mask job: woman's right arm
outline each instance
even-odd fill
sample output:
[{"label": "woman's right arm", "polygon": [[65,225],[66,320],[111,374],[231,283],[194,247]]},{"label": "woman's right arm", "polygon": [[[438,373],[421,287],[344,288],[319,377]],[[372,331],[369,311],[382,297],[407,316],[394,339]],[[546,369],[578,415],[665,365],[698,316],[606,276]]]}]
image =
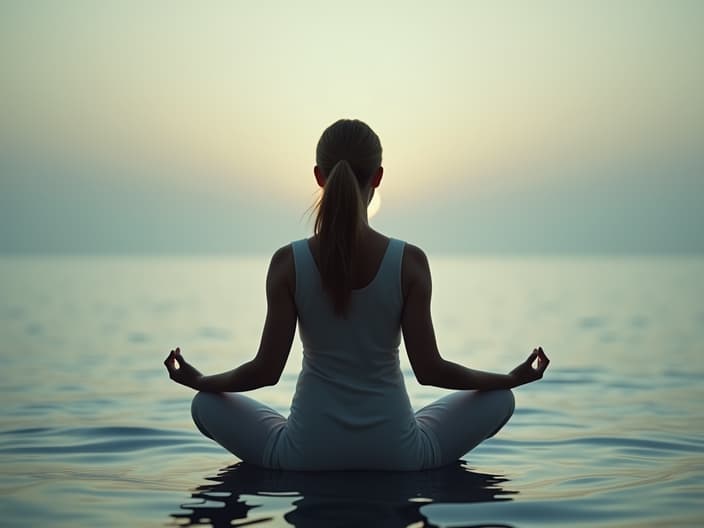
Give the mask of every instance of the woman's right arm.
[{"label": "woman's right arm", "polygon": [[[404,307],[402,315],[402,328],[404,340],[411,366],[417,379],[420,384],[452,389],[463,389],[486,390],[511,388],[540,379],[550,361],[540,348],[534,349],[527,359],[508,374],[500,374],[471,369],[442,358],[438,349],[431,316],[431,308],[432,280],[427,258],[421,249],[406,243],[402,267],[402,286],[404,297]],[[538,359],[538,368],[533,368],[532,363]]]}]

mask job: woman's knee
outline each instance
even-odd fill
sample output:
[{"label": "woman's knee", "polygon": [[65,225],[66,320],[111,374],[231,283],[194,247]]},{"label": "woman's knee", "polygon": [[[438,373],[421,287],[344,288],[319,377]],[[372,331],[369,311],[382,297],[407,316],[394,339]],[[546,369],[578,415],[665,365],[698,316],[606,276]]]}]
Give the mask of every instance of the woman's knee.
[{"label": "woman's knee", "polygon": [[490,399],[489,406],[497,416],[504,417],[504,423],[511,417],[515,409],[515,400],[513,392],[509,389],[498,389],[485,392],[484,395]]},{"label": "woman's knee", "polygon": [[191,404],[191,416],[195,419],[203,405],[205,400],[207,399],[207,393],[201,392],[197,392],[193,398]]},{"label": "woman's knee", "polygon": [[515,398],[512,390],[508,389],[501,389],[503,390],[498,390],[496,396],[500,404],[502,409],[505,409],[507,419],[511,417],[514,412],[515,408]]},{"label": "woman's knee", "polygon": [[492,405],[492,409],[494,410],[495,416],[499,421],[498,426],[486,437],[488,438],[492,437],[499,432],[510,419],[515,409],[515,399],[511,389],[502,389],[500,390],[491,391]]},{"label": "woman's knee", "polygon": [[205,392],[198,392],[191,401],[191,415],[195,424],[202,433],[210,438],[210,434],[208,433],[204,423],[208,408],[213,406],[214,398],[218,398],[216,394]]}]

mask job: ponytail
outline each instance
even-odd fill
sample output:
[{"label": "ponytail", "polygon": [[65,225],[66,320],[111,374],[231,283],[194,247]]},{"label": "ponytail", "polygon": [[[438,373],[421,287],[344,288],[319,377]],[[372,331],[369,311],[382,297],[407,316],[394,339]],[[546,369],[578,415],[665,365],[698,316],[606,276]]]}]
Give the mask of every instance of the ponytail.
[{"label": "ponytail", "polygon": [[316,147],[316,165],[326,177],[322,195],[318,203],[314,231],[319,243],[319,269],[323,288],[331,300],[336,314],[345,317],[349,306],[352,290],[352,282],[358,239],[364,222],[366,205],[362,196],[362,189],[368,188],[371,176],[381,167],[382,149],[378,135],[366,124],[360,120],[340,119],[325,129]]},{"label": "ponytail", "polygon": [[345,315],[350,300],[352,289],[352,268],[357,247],[358,236],[362,225],[363,211],[364,207],[357,176],[348,161],[339,159],[327,176],[315,221],[314,233],[318,236],[320,252],[319,267],[323,288],[331,297],[335,311],[339,315]]}]

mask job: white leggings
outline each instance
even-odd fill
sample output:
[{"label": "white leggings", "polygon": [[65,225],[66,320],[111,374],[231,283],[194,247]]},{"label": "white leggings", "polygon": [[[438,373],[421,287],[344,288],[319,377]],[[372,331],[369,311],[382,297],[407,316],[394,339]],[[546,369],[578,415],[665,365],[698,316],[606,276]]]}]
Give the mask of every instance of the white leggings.
[{"label": "white leggings", "polygon": [[[509,390],[493,390],[489,391],[457,391],[441,398],[417,411],[415,415],[419,428],[434,438],[440,451],[439,456],[435,456],[432,463],[420,463],[424,470],[453,463],[484,440],[496,434],[512,416],[515,404],[513,393]],[[199,392],[193,399],[191,410],[195,424],[205,436],[215,441],[243,461],[255,465],[267,467],[263,450],[271,436],[286,426],[287,419],[271,407],[238,393],[213,393]]]}]

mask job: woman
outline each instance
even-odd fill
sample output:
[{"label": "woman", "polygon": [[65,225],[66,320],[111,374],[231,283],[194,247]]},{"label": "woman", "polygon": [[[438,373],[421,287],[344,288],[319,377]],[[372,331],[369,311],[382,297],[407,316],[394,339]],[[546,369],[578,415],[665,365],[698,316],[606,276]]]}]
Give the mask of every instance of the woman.
[{"label": "woman", "polygon": [[[450,464],[503,427],[514,411],[512,388],[541,378],[550,361],[539,347],[526,360],[507,375],[469,369],[443,359],[438,352],[430,313],[431,275],[423,250],[375,231],[367,223],[366,207],[383,178],[380,138],[364,123],[357,120],[339,120],[325,130],[317,145],[314,175],[323,192],[318,208],[313,237],[284,246],[273,255],[266,280],[268,310],[257,357],[231,371],[206,377],[186,361],[178,347],[164,360],[172,380],[199,391],[192,403],[192,417],[201,432],[247,462],[265,467],[298,470],[337,470],[341,469],[412,470],[432,468]],[[303,346],[303,361],[288,419],[266,405],[237,393],[277,384],[289,354],[297,322]],[[398,349],[402,333],[412,369],[419,383],[457,390],[413,413],[399,366]]]}]

